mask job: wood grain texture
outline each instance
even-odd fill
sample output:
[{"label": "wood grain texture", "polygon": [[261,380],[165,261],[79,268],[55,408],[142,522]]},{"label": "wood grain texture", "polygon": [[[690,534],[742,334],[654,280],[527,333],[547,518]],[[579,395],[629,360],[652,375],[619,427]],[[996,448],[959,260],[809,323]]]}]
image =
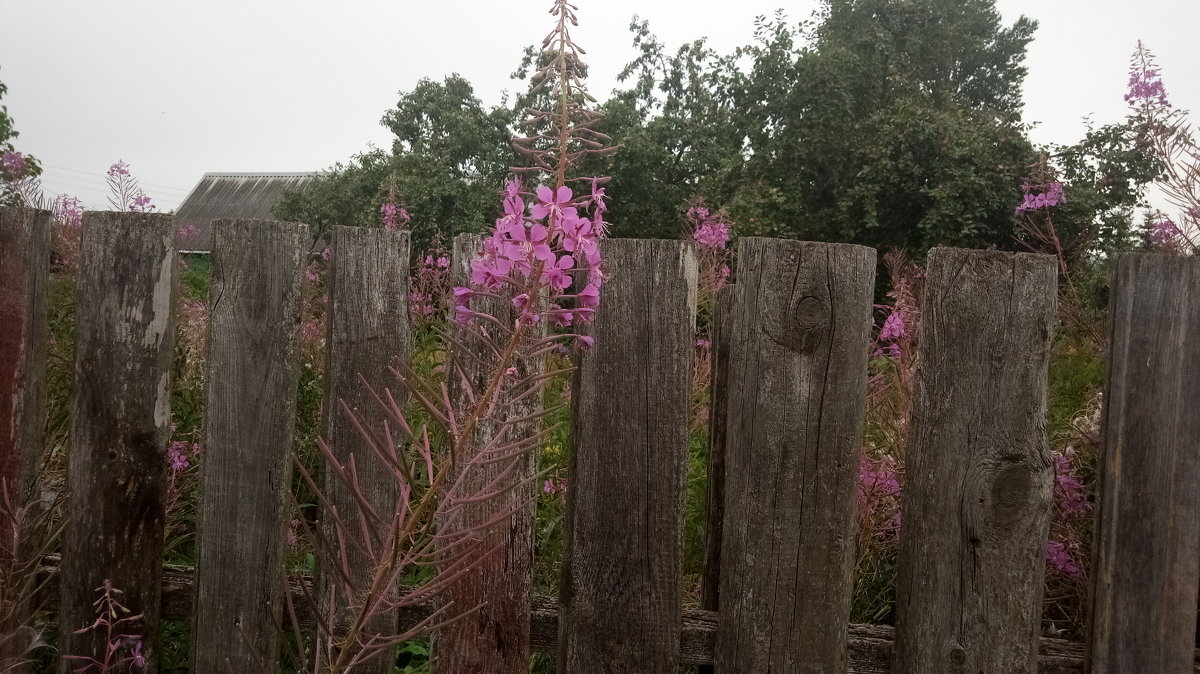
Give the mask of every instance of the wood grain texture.
[{"label": "wood grain texture", "polygon": [[1088,653],[1090,672],[1184,672],[1192,665],[1197,615],[1196,589],[1200,580],[1200,460],[1200,374],[1200,258],[1131,254],[1118,257],[1113,272],[1109,332],[1110,349],[1103,426],[1104,441],[1095,550]]},{"label": "wood grain texture", "polygon": [[[846,629],[849,648],[849,674],[890,674],[893,648],[893,628],[886,625],[851,624]],[[679,660],[682,665],[712,664],[717,626],[717,613],[686,607],[682,611],[679,647]],[[192,614],[195,596],[193,590],[194,572],[186,567],[168,567],[163,574],[163,600],[161,614],[164,618],[185,619]],[[1038,653],[1038,674],[1079,674],[1083,673],[1083,645],[1060,639],[1040,638]],[[532,602],[530,634],[534,650],[554,653],[557,649],[559,610],[555,597],[534,596]],[[58,572],[53,558],[38,572],[42,587],[41,603],[51,610],[55,608],[58,596]],[[416,625],[437,608],[432,601],[411,607],[400,614],[401,629]],[[306,603],[297,581],[291,580],[288,587],[298,608],[301,625],[312,626],[312,614],[305,611]],[[1194,653],[1193,667],[1184,671],[1200,674],[1200,649]]]},{"label": "wood grain texture", "polygon": [[[441,533],[468,532],[511,512],[507,519],[483,531],[472,553],[474,568],[453,584],[443,598],[454,614],[481,607],[472,614],[434,632],[432,671],[443,673],[514,674],[528,672],[531,658],[530,623],[536,494],[532,479],[537,470],[537,452],[533,451],[487,463],[475,462],[480,450],[501,432],[503,420],[526,418],[543,410],[542,395],[532,395],[514,404],[510,395],[502,395],[496,413],[478,423],[470,441],[456,459],[454,477],[462,477],[461,495],[467,496],[511,489],[503,495],[466,505],[439,523]],[[499,358],[480,334],[478,326],[450,325],[454,337],[448,381],[457,418],[464,419],[472,403],[462,378],[477,393],[484,391],[495,372]],[[481,248],[482,237],[462,234],[455,239],[452,260],[452,286],[470,286],[470,263]],[[494,317],[511,326],[518,315],[510,302],[502,298],[475,297],[471,308]],[[511,426],[506,436],[512,441],[534,435],[542,425],[540,419]],[[516,362],[519,380],[542,372],[539,362]],[[496,348],[504,348],[503,336],[496,336]],[[534,337],[545,335],[539,328]]]},{"label": "wood grain texture", "polygon": [[919,337],[919,361],[908,451],[897,576],[896,672],[1036,672],[1044,577],[1044,553],[1052,504],[1053,469],[1045,429],[1047,372],[1056,308],[1056,266],[1051,256],[938,248],[930,253]]},{"label": "wood grain texture", "polygon": [[602,251],[612,277],[604,284],[598,314],[590,329],[596,347],[581,357],[572,388],[573,423],[566,519],[565,557],[560,595],[558,670],[566,672],[677,672],[679,659],[683,500],[694,350],[697,268],[694,250],[682,241],[604,240]]},{"label": "wood grain texture", "polygon": [[[77,329],[68,480],[69,488],[67,520],[62,543],[63,571],[60,643],[63,654],[102,658],[106,646],[103,632],[73,633],[95,622],[97,591],[107,581],[123,592],[121,603],[144,619],[130,630],[142,635],[148,671],[156,671],[158,613],[164,530],[167,457],[170,417],[170,377],[174,348],[175,229],[173,216],[117,212],[88,212],[84,214],[77,294]],[[64,660],[59,670],[66,673],[77,667]]]},{"label": "wood grain texture", "polygon": [[[373,455],[340,403],[345,404],[365,428],[379,431],[386,416],[360,381],[360,375],[377,391],[392,388],[400,401],[404,399],[388,366],[407,365],[411,359],[411,340],[408,309],[408,273],[411,236],[405,231],[339,226],[333,227],[329,287],[326,361],[325,438],[338,461],[348,472],[352,464],[358,476],[359,490],[374,510],[386,516],[396,510],[397,483],[389,467]],[[328,469],[323,477],[325,495],[351,529],[346,536],[363,540],[354,494]],[[349,544],[344,552],[356,588],[366,587],[373,570],[368,557]],[[390,674],[395,670],[394,658],[378,657],[355,668],[365,674]],[[397,617],[394,613],[381,616],[371,623],[371,632],[386,636],[395,635]],[[361,607],[361,601],[347,601],[345,595],[333,605],[324,606],[328,615],[346,611],[350,607]],[[337,528],[329,517],[321,517],[326,540],[338,541]],[[331,580],[332,572],[322,575],[319,587]],[[318,596],[329,597],[324,590]]]},{"label": "wood grain texture", "polygon": [[297,375],[294,355],[307,226],[270,221],[220,220],[214,223],[213,278],[211,287],[206,446],[201,482],[197,542],[196,606],[193,623],[191,659],[195,674],[278,671],[277,653],[284,584],[283,558],[290,507],[289,496]]},{"label": "wood grain texture", "polygon": [[[8,570],[22,568],[30,549],[21,539],[36,533],[28,530],[17,536],[23,524],[15,511],[36,500],[35,485],[36,467],[42,452],[48,329],[47,304],[50,253],[50,212],[30,209],[0,208],[0,271],[0,533],[0,571],[6,575],[0,583],[0,671],[24,654],[33,639],[32,633],[19,629],[33,624],[32,595],[34,576],[28,572],[22,577],[8,576]],[[12,669],[12,674],[24,674],[30,668]]]},{"label": "wood grain texture", "polygon": [[846,629],[853,589],[854,499],[865,412],[867,348],[876,256],[874,250],[858,246],[751,238],[740,240],[729,369],[723,540],[721,555],[720,612],[715,659],[717,672],[845,672],[847,667]]}]

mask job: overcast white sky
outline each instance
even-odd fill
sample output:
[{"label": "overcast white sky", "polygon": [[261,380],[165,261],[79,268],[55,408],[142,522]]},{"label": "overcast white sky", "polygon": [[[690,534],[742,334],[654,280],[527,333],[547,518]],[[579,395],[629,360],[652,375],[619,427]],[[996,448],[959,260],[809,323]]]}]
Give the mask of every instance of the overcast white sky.
[{"label": "overcast white sky", "polygon": [[[521,86],[509,79],[526,44],[538,43],[549,29],[548,0],[465,0],[457,3],[404,0],[209,0],[201,3],[158,0],[0,0],[0,79],[10,87],[5,101],[20,133],[18,148],[42,159],[46,193],[80,196],[89,207],[106,208],[105,171],[117,159],[124,159],[162,210],[175,208],[205,171],[303,171],[324,169],[373,144],[390,147],[389,133],[378,124],[381,115],[422,77],[438,79],[455,71],[466,77],[486,103],[498,103],[502,90]],[[1179,107],[1200,112],[1200,0],[997,0],[1006,23],[1024,14],[1041,22],[1029,52],[1025,120],[1040,123],[1032,135],[1037,142],[1072,143],[1082,135],[1084,114],[1101,124],[1123,118],[1129,56],[1141,38],[1157,53],[1170,99]],[[627,25],[639,13],[670,48],[704,35],[723,53],[751,40],[754,17],[783,8],[794,21],[810,17],[817,0],[745,0],[707,3],[683,0],[578,0],[580,23],[575,40],[590,53],[591,91],[602,101],[616,84],[616,73],[634,54]]]}]

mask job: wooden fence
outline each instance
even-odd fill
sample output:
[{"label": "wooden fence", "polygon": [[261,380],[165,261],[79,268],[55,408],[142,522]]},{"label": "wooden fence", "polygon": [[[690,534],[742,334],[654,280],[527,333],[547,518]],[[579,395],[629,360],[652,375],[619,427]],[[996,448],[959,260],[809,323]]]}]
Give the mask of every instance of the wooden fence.
[{"label": "wooden fence", "polygon": [[[560,672],[673,672],[690,663],[724,672],[1194,672],[1200,552],[1200,259],[1126,254],[1114,263],[1098,518],[1087,645],[1039,637],[1053,471],[1045,429],[1047,370],[1056,310],[1056,266],[1051,257],[937,248],[929,256],[898,565],[896,627],[847,624],[853,587],[854,502],[865,413],[867,348],[876,258],[871,248],[746,237],[739,243],[739,282],[717,301],[707,562],[702,610],[681,608],[682,528],[697,282],[695,252],[683,241],[604,241],[612,276],[592,330],[597,347],[580,358],[574,382],[565,561],[558,598],[531,597],[532,510],[519,508],[492,536],[506,548],[453,591],[455,600],[484,608],[435,638],[436,671],[526,672],[531,649],[556,651]],[[151,626],[164,617],[191,616],[193,672],[258,672],[278,649],[284,592],[295,592],[283,576],[297,364],[294,357],[305,240],[303,225],[228,220],[215,224],[206,435],[195,570],[163,570],[162,536],[177,267],[171,216],[88,212],[84,217],[66,530],[50,593],[62,626],[61,652],[85,654],[102,647],[93,635],[71,633],[93,621],[94,589],[109,579]],[[45,212],[0,209],[0,478],[21,490],[30,486],[41,445],[50,218]],[[356,372],[409,355],[406,296],[408,241],[405,233],[337,228],[333,238],[326,400],[357,400]],[[352,450],[353,434],[331,417],[324,430],[339,452]],[[154,672],[160,647],[150,634],[144,651]],[[371,499],[395,498],[385,483],[369,488]],[[459,243],[454,266],[461,273],[471,245]],[[410,624],[427,607],[395,619]]]}]

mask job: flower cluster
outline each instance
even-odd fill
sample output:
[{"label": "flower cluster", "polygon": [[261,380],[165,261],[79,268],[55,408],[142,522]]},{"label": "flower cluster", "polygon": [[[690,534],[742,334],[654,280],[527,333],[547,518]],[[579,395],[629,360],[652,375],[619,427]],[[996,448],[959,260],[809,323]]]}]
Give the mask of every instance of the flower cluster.
[{"label": "flower cluster", "polygon": [[901,495],[901,465],[896,459],[886,454],[875,457],[864,451],[860,459],[858,486],[856,497],[860,515],[865,520],[863,534],[884,538],[892,537],[898,535],[901,523],[900,499]]},{"label": "flower cluster", "polygon": [[1063,573],[1071,578],[1078,578],[1080,574],[1080,568],[1075,562],[1070,550],[1066,544],[1060,541],[1052,540],[1047,542],[1045,553],[1045,558],[1048,565],[1053,570]]},{"label": "flower cluster", "polygon": [[1125,102],[1134,107],[1140,107],[1146,105],[1153,105],[1165,107],[1171,107],[1162,81],[1160,70],[1154,66],[1152,57],[1143,47],[1139,40],[1138,51],[1135,55],[1134,62],[1130,70],[1128,90],[1124,97]]},{"label": "flower cluster", "polygon": [[1086,486],[1077,474],[1076,469],[1067,454],[1060,452],[1054,452],[1055,467],[1054,498],[1062,517],[1070,517],[1087,512],[1091,507],[1087,494]]},{"label": "flower cluster", "polygon": [[12,179],[16,179],[24,175],[27,166],[27,162],[25,157],[21,152],[11,151],[4,151],[0,157],[0,168]]},{"label": "flower cluster", "polygon": [[1041,185],[1033,185],[1030,181],[1025,181],[1022,186],[1024,197],[1022,203],[1016,207],[1015,214],[1019,215],[1026,212],[1048,209],[1066,201],[1063,191],[1062,182],[1056,181]]},{"label": "flower cluster", "polygon": [[567,493],[567,478],[556,479],[552,477],[545,480],[543,486],[543,491],[548,494],[552,495],[560,493]]},{"label": "flower cluster", "polygon": [[709,209],[701,202],[688,208],[686,216],[689,223],[692,227],[692,239],[702,246],[707,248],[724,249],[729,241],[731,225],[724,220],[723,213],[712,214]]},{"label": "flower cluster", "polygon": [[114,210],[145,213],[154,211],[156,207],[154,206],[150,197],[139,187],[138,183],[129,170],[129,165],[120,159],[108,169],[107,180],[111,193],[109,201]]},{"label": "flower cluster", "polygon": [[445,305],[449,277],[450,261],[446,251],[435,245],[420,261],[409,280],[409,309],[410,319],[416,326],[432,320],[441,314],[441,310]]},{"label": "flower cluster", "polygon": [[[514,295],[511,301],[520,313],[517,324],[538,323],[544,317],[561,326],[590,321],[599,302],[599,290],[604,278],[599,242],[606,232],[604,192],[598,181],[593,181],[591,195],[575,199],[571,188],[538,186],[535,201],[529,208],[515,179],[505,189],[503,216],[497,219],[491,236],[485,240],[483,250],[471,264],[473,288],[455,287],[456,319],[461,323],[482,315],[470,310],[470,298],[479,294],[498,294],[506,290]],[[586,286],[576,294],[566,293],[573,284],[572,272],[587,268]],[[558,302],[574,298],[573,308],[565,308]],[[581,214],[581,209],[591,207],[591,218]]]},{"label": "flower cluster", "polygon": [[731,237],[732,224],[723,210],[712,212],[702,200],[697,200],[686,210],[686,220],[688,227],[688,237],[699,246],[700,268],[699,286],[710,294],[714,293],[730,281],[729,251],[728,247]]},{"label": "flower cluster", "polygon": [[59,194],[55,199],[52,208],[53,217],[57,224],[74,229],[78,229],[82,224],[82,219],[84,208],[80,199],[63,194]]},{"label": "flower cluster", "polygon": [[406,209],[391,202],[384,202],[380,208],[380,222],[386,230],[391,231],[401,228],[405,228],[409,225],[411,218]]}]

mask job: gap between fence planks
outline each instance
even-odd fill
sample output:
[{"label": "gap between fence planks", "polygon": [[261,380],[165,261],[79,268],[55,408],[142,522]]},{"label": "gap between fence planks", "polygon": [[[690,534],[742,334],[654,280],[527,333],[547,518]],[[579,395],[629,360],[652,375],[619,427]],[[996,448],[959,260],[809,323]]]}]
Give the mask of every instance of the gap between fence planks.
[{"label": "gap between fence planks", "polygon": [[[434,632],[431,666],[434,673],[485,672],[489,674],[528,673],[530,657],[530,623],[536,494],[532,480],[537,470],[537,450],[529,450],[517,456],[486,462],[473,461],[480,450],[501,431],[503,419],[518,419],[537,415],[543,408],[543,395],[535,394],[514,405],[509,394],[502,394],[493,416],[479,420],[462,453],[456,457],[450,484],[465,470],[458,493],[463,497],[508,489],[507,493],[474,503],[463,504],[453,518],[440,520],[441,532],[447,534],[470,531],[511,512],[508,518],[483,530],[472,554],[474,567],[450,586],[443,598],[451,613],[474,612]],[[497,356],[477,332],[491,326],[463,326],[452,323],[450,330],[455,342],[450,346],[446,380],[456,415],[461,421],[473,403],[464,384],[464,378],[475,394],[482,394],[496,370]],[[481,249],[483,237],[466,234],[455,237],[452,255],[451,286],[471,286],[471,262]],[[490,315],[510,326],[518,316],[512,304],[502,297],[473,297],[472,310]],[[509,442],[534,436],[542,424],[540,418],[509,427]],[[517,379],[535,376],[543,370],[538,362],[516,362]],[[545,334],[540,328],[530,337],[535,338]],[[503,347],[504,336],[500,333],[495,338]]]},{"label": "gap between fence planks", "polygon": [[197,674],[227,674],[231,672],[277,672],[279,667],[277,658],[284,586],[284,549],[291,502],[290,484],[297,376],[294,352],[300,313],[300,295],[307,227],[296,223],[244,220],[217,220],[213,225],[214,237],[210,310],[206,452],[201,480],[197,540],[196,605],[192,632],[191,671]]},{"label": "gap between fence planks", "polygon": [[1099,508],[1094,550],[1088,658],[1090,670],[1099,674],[1139,671],[1154,672],[1184,671],[1193,660],[1197,617],[1197,589],[1200,577],[1200,402],[1200,258],[1128,253],[1117,258],[1112,275],[1112,301],[1109,320],[1109,358],[1103,422],[1104,448],[1100,467]]},{"label": "gap between fence planks", "polygon": [[[17,513],[41,496],[35,492],[36,468],[42,452],[47,351],[51,213],[42,210],[0,208],[0,273],[0,572],[6,575],[0,586],[0,670],[5,669],[5,663],[18,659],[35,640],[34,634],[18,631],[21,626],[32,624],[34,573],[21,578],[18,571],[35,552],[30,545],[24,549],[14,533],[28,535],[38,512]],[[23,674],[31,668],[12,669],[12,674]]]},{"label": "gap between fence planks", "polygon": [[[390,470],[368,449],[342,405],[351,409],[366,429],[379,431],[386,416],[360,381],[360,374],[377,392],[392,388],[398,403],[404,406],[405,396],[395,377],[387,370],[389,366],[407,367],[412,357],[408,307],[409,232],[382,229],[336,226],[333,230],[329,288],[326,355],[325,438],[339,463],[349,469],[352,456],[360,491],[372,508],[387,520],[397,505],[397,483]],[[341,538],[327,513],[321,517],[325,542],[361,538],[359,510],[351,491],[330,471],[325,469],[323,480],[325,495],[336,509],[349,529]],[[321,599],[326,616],[343,616],[348,606],[362,608],[358,599],[339,594],[334,602],[328,602],[331,571],[320,570],[317,596]],[[346,565],[355,581],[353,587],[364,588],[374,569],[354,545],[345,545]],[[390,674],[394,669],[393,658],[377,657],[355,667],[365,674]],[[393,612],[379,615],[370,624],[369,631],[387,636],[395,634],[397,615]]]},{"label": "gap between fence planks", "polygon": [[854,500],[865,415],[867,350],[876,258],[874,250],[860,246],[750,238],[740,239],[729,357],[723,534],[720,562],[720,612],[715,659],[716,671],[845,672],[847,667],[846,631],[853,592]]},{"label": "gap between fence planks", "polygon": [[918,366],[902,508],[903,521],[897,565],[896,672],[1035,672],[1045,570],[1044,554],[1052,504],[1053,468],[1045,429],[1047,373],[1056,308],[1057,284],[1055,258],[1045,255],[938,248],[930,252],[918,344]]},{"label": "gap between fence planks", "polygon": [[[62,542],[63,598],[59,617],[61,654],[103,658],[108,645],[103,629],[75,632],[96,622],[98,588],[108,583],[121,593],[117,599],[133,613],[145,616],[125,631],[141,635],[148,671],[156,671],[158,651],[157,629],[165,515],[165,499],[170,411],[170,375],[174,354],[175,222],[171,215],[120,212],[88,212],[84,214],[78,279],[76,348],[68,479],[69,491],[66,524]],[[69,673],[78,665],[63,658],[58,669]]]},{"label": "gap between fence planks", "polygon": [[697,262],[693,246],[680,241],[619,239],[602,241],[602,253],[612,276],[604,284],[595,322],[586,328],[596,346],[581,356],[572,386],[572,445],[569,462],[564,561],[561,576],[558,669],[565,672],[676,672],[679,664],[681,571],[684,490],[694,352]]}]

